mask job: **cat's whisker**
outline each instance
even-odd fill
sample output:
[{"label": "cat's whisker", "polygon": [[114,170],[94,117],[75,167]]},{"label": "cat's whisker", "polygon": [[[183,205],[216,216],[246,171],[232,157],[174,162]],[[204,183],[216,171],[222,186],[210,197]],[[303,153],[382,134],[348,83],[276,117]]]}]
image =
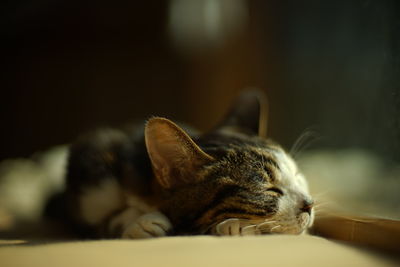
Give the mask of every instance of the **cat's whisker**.
[{"label": "cat's whisker", "polygon": [[227,219],[217,224],[215,229],[216,229],[217,234],[221,234],[223,232],[222,229],[223,226],[229,223],[240,221],[240,219],[236,218],[231,218]]},{"label": "cat's whisker", "polygon": [[327,214],[321,213],[323,214],[315,214],[315,217],[319,219],[329,217],[329,215]]},{"label": "cat's whisker", "polygon": [[265,224],[266,222],[271,223],[276,222],[276,220],[272,220],[266,219],[264,220]]},{"label": "cat's whisker", "polygon": [[314,214],[314,216],[316,216],[320,217],[320,215],[327,214],[323,211],[316,211],[312,214]]},{"label": "cat's whisker", "polygon": [[319,211],[315,211],[314,213],[314,217],[315,216],[319,218],[323,217],[330,216],[329,214],[324,211],[320,210]]},{"label": "cat's whisker", "polygon": [[220,223],[221,222],[216,222],[211,225],[207,227],[202,231],[200,232],[203,234],[205,234],[211,231],[211,232],[215,232],[218,233],[217,230],[217,228]]},{"label": "cat's whisker", "polygon": [[242,235],[252,234],[255,232],[250,230],[253,229],[258,230],[257,227],[257,225],[249,225],[247,226],[246,226],[242,228],[241,227],[241,231],[240,229]]},{"label": "cat's whisker", "polygon": [[334,201],[326,200],[319,200],[314,198],[314,207],[316,206],[329,204],[333,202]]},{"label": "cat's whisker", "polygon": [[246,230],[251,228],[255,228],[258,226],[256,225],[250,225],[243,227],[242,230]]},{"label": "cat's whisker", "polygon": [[313,210],[322,210],[330,207],[330,203],[329,203],[322,205],[314,206]]},{"label": "cat's whisker", "polygon": [[313,209],[314,214],[318,214],[319,213],[324,212],[327,210],[322,208],[322,207],[320,207],[316,209]]},{"label": "cat's whisker", "polygon": [[318,219],[323,218],[329,217],[329,215],[322,213],[320,214],[315,214],[315,218],[320,218]]},{"label": "cat's whisker", "polygon": [[293,157],[293,158],[297,158],[301,153],[301,151],[306,149],[307,147],[311,145],[311,143],[319,139],[320,137],[316,132],[310,128],[306,130],[297,138],[289,152]]},{"label": "cat's whisker", "polygon": [[315,209],[313,210],[314,214],[318,214],[323,210]]},{"label": "cat's whisker", "polygon": [[315,198],[318,198],[327,194],[332,191],[330,190],[326,190],[321,192],[320,192],[316,194],[313,194],[314,199]]},{"label": "cat's whisker", "polygon": [[314,200],[315,204],[326,203],[333,202],[330,200],[322,199],[322,200],[317,198],[316,200],[314,197]]},{"label": "cat's whisker", "polygon": [[324,204],[326,205],[322,205],[314,206],[313,209],[314,212],[325,211],[327,210],[332,206],[328,204]]},{"label": "cat's whisker", "polygon": [[333,202],[326,202],[324,203],[319,203],[314,205],[313,208],[316,209],[317,208],[326,206],[332,203]]},{"label": "cat's whisker", "polygon": [[323,199],[325,198],[314,197],[314,202],[319,203],[331,202],[331,200]]},{"label": "cat's whisker", "polygon": [[314,206],[317,205],[331,202],[333,201],[324,200],[316,199],[314,197]]},{"label": "cat's whisker", "polygon": [[256,226],[257,229],[259,229],[264,226],[267,225],[275,223],[277,221],[267,221],[262,223],[261,223]]},{"label": "cat's whisker", "polygon": [[281,225],[277,225],[273,227],[270,229],[270,231],[271,233],[275,231],[274,230],[281,227]]}]

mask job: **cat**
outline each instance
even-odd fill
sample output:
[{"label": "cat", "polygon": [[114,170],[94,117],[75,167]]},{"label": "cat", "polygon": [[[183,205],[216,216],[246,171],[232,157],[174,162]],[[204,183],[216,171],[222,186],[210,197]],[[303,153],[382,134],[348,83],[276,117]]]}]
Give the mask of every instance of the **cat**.
[{"label": "cat", "polygon": [[155,117],[150,118],[143,127],[130,130],[103,129],[82,137],[70,146],[66,182],[67,216],[80,231],[92,237],[137,239],[175,235],[254,235],[274,233],[300,234],[306,231],[313,222],[313,201],[308,191],[307,182],[294,161],[284,149],[276,143],[266,138],[266,98],[260,91],[246,91],[241,94],[226,117],[217,127],[205,134],[200,134],[192,129],[183,129],[167,118]]}]

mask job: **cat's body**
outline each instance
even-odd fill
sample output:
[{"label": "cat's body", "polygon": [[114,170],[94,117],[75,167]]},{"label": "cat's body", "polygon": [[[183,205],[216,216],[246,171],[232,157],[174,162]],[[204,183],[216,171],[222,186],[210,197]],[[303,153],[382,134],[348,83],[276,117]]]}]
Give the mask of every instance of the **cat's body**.
[{"label": "cat's body", "polygon": [[298,170],[296,164],[280,146],[264,138],[266,129],[263,114],[262,96],[254,93],[246,93],[241,97],[225,120],[215,130],[203,135],[189,134],[170,121],[162,118],[153,118],[148,121],[144,128],[130,132],[106,129],[84,137],[71,146],[67,176],[67,195],[69,215],[73,222],[100,237],[140,238],[171,235],[215,234],[220,235],[238,235],[271,233],[275,232],[299,234],[305,231],[312,222],[312,201],[308,193],[307,185],[304,178]]}]

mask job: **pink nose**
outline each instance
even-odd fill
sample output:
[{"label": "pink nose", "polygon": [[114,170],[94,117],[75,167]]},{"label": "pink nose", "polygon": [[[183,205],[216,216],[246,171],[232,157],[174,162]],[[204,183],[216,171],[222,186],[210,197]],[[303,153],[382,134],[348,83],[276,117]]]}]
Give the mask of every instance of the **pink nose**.
[{"label": "pink nose", "polygon": [[311,214],[311,211],[314,204],[314,201],[312,199],[308,199],[303,201],[303,206],[299,209],[303,212],[306,212],[310,214]]}]

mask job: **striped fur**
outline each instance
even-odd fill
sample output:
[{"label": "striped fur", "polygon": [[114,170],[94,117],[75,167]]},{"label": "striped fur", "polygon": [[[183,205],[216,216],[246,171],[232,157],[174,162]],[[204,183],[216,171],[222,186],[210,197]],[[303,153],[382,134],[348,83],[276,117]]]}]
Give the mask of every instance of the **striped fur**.
[{"label": "striped fur", "polygon": [[141,135],[127,131],[103,130],[83,138],[71,146],[67,178],[68,218],[84,231],[103,237],[141,238],[170,235],[216,234],[221,235],[233,235],[275,233],[289,233],[298,234],[304,232],[313,221],[312,200],[308,193],[307,184],[292,158],[278,145],[262,136],[265,132],[265,123],[259,123],[262,117],[262,97],[257,93],[245,93],[237,102],[224,121],[211,132],[203,135],[192,135],[167,119],[159,118],[150,119]]},{"label": "striped fur", "polygon": [[[197,142],[204,151],[215,158],[213,162],[204,166],[198,175],[202,176],[200,183],[185,186],[174,191],[172,195],[168,195],[161,208],[164,213],[168,214],[175,225],[177,234],[204,233],[212,231],[212,227],[230,218],[237,218],[251,221],[256,224],[271,220],[280,220],[277,216],[285,217],[287,221],[292,221],[292,225],[286,226],[291,233],[302,233],[312,222],[311,213],[304,220],[301,209],[304,201],[311,201],[303,178],[296,168],[295,164],[282,148],[270,141],[255,137],[251,138],[245,135],[237,134],[226,133],[218,133],[198,139]],[[281,214],[280,205],[290,196],[290,201],[298,202],[293,204],[293,211],[289,211],[285,214]],[[307,219],[307,223],[302,222]]]}]

